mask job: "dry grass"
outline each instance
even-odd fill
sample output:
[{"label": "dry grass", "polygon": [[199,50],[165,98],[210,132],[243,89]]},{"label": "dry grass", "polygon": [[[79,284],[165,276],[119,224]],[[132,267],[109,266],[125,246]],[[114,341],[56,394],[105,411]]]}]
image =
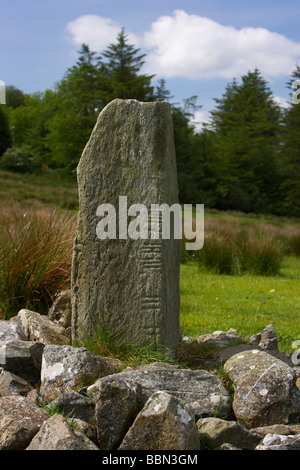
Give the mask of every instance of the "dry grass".
[{"label": "dry grass", "polygon": [[0,318],[6,319],[16,314],[20,308],[28,308],[37,309],[41,313],[51,305],[54,296],[59,290],[70,287],[70,277],[72,254],[72,248],[76,224],[76,217],[71,214],[46,209],[25,211],[18,207],[10,208],[0,208],[1,225],[0,242]]}]

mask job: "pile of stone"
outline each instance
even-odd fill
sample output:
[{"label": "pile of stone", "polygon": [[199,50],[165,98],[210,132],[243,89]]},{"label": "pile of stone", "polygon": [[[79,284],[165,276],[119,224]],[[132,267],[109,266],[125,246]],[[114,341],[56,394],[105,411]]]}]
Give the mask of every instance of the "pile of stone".
[{"label": "pile of stone", "polygon": [[[209,357],[202,357],[201,368],[191,369],[160,362],[123,370],[119,372],[111,359],[98,356],[81,347],[73,347],[68,336],[69,323],[68,308],[61,309],[64,300],[68,307],[69,291],[60,296],[47,317],[25,309],[8,321],[0,320],[0,450],[26,449],[37,450],[189,450],[221,449],[228,450],[300,449],[300,391],[297,385],[297,368],[291,359],[291,355],[278,351],[276,334],[272,324],[244,343],[235,330],[219,331],[196,338],[183,338],[181,345],[202,350],[209,345]],[[216,371],[221,364],[227,378],[234,386],[230,392]]]}]

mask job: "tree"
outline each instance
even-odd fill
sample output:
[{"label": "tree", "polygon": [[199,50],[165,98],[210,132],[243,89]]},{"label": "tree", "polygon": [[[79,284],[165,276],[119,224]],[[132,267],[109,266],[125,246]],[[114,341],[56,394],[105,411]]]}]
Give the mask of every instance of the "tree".
[{"label": "tree", "polygon": [[10,85],[6,87],[6,105],[15,109],[25,104],[25,96],[23,92],[19,89],[12,85]]},{"label": "tree", "polygon": [[140,101],[153,101],[155,97],[154,94],[154,89],[151,85],[151,81],[154,76],[139,74],[144,63],[145,54],[140,54],[140,49],[136,48],[132,45],[128,44],[128,39],[123,28],[118,36],[116,44],[110,44],[99,59],[99,65],[102,76],[103,83],[105,86],[105,97],[108,104],[113,98],[128,99],[136,99]]},{"label": "tree", "polygon": [[11,133],[10,132],[8,120],[6,113],[3,110],[1,106],[0,107],[0,156],[2,156],[8,147],[10,147],[12,143]]},{"label": "tree", "polygon": [[[283,180],[281,185],[282,195],[282,212],[288,215],[300,216],[300,135],[299,131],[300,127],[300,105],[297,99],[291,102],[289,107],[286,111],[284,119],[284,124],[282,136],[283,145],[282,146],[282,164]],[[295,92],[293,85],[294,81],[300,79],[300,65],[297,65],[295,69],[292,73],[291,78],[287,85],[291,91],[291,95],[296,97],[299,92]]]},{"label": "tree", "polygon": [[219,208],[258,212],[275,212],[278,201],[278,187],[280,179],[280,160],[279,153],[281,112],[279,107],[275,102],[266,82],[261,76],[259,70],[255,69],[242,77],[240,85],[235,79],[228,85],[222,99],[216,99],[217,109],[212,112],[212,123],[217,136],[217,149],[222,169],[217,185],[216,190],[220,197]]}]

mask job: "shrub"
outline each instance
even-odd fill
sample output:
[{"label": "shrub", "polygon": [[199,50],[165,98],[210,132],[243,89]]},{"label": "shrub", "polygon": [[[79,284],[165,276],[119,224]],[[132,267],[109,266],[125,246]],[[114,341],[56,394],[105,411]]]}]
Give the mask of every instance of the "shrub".
[{"label": "shrub", "polygon": [[42,167],[41,163],[38,157],[31,148],[29,145],[24,145],[18,148],[14,147],[8,148],[1,158],[0,163],[0,168],[4,170],[20,173],[32,173],[38,170]]},{"label": "shrub", "polygon": [[34,211],[25,213],[19,207],[12,210],[0,209],[0,214],[2,222],[2,228],[0,236],[0,318],[5,319],[17,314],[20,308],[38,309],[39,313],[44,313],[53,300],[53,296],[60,290],[70,287],[70,280],[72,249],[75,230],[76,219],[73,215],[46,210]]}]

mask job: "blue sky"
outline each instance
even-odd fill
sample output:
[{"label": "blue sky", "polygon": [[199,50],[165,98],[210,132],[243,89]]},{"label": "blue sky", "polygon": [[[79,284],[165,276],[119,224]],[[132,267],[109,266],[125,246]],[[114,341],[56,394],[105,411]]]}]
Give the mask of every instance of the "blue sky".
[{"label": "blue sky", "polygon": [[198,95],[198,104],[204,105],[197,117],[199,121],[206,118],[215,105],[213,98],[221,98],[227,83],[258,67],[279,102],[285,104],[289,97],[289,90],[285,87],[291,72],[300,61],[300,2],[295,0],[253,0],[249,2],[238,0],[104,0],[0,0],[0,79],[8,85],[13,85],[28,93],[53,88],[56,81],[60,80],[67,69],[75,63],[80,44],[86,42],[98,53],[114,40],[123,26],[131,41],[147,54],[144,71],[165,79],[167,87],[174,96],[173,101],[179,102],[193,95]]}]

